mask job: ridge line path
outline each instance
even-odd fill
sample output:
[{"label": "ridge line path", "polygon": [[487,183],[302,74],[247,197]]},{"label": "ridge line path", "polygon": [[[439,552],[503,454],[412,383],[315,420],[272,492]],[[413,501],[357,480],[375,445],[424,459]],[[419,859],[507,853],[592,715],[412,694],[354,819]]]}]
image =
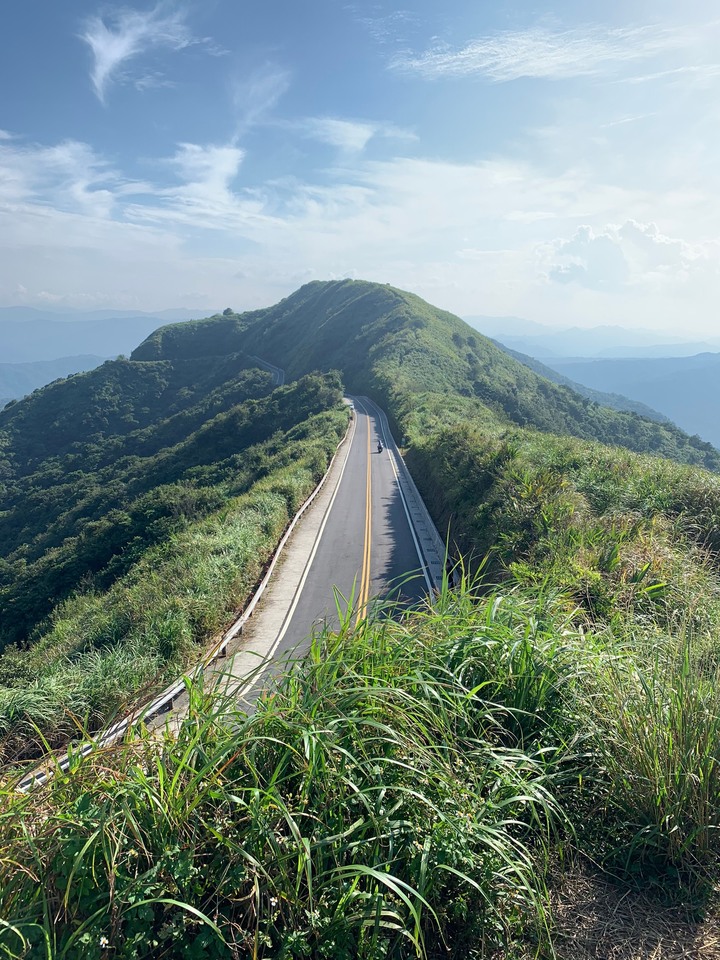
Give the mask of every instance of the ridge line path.
[{"label": "ridge line path", "polygon": [[[241,632],[228,641],[227,659],[218,659],[204,669],[206,681],[215,678],[221,690],[250,707],[269,678],[281,672],[288,658],[301,658],[310,648],[313,633],[327,624],[332,630],[339,625],[335,593],[342,609],[352,604],[354,616],[361,617],[376,597],[392,599],[408,605],[421,603],[442,581],[444,548],[389,431],[386,415],[365,397],[354,399],[353,420],[321,490],[292,533],[252,617],[246,621]],[[176,698],[170,715],[158,716],[151,726],[176,725],[188,707],[186,692]],[[376,448],[379,439],[383,444],[382,453]]]}]

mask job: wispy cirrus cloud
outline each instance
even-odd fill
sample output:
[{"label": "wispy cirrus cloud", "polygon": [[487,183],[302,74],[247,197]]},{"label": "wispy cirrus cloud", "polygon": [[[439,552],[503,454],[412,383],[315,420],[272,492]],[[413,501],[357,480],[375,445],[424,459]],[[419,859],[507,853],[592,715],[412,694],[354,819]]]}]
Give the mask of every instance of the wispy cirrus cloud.
[{"label": "wispy cirrus cloud", "polygon": [[415,14],[407,10],[397,10],[385,15],[369,15],[367,6],[350,3],[344,7],[350,13],[354,20],[365,28],[373,39],[380,45],[406,43],[405,34],[408,30],[417,26],[419,19]]},{"label": "wispy cirrus cloud", "polygon": [[342,119],[331,117],[310,117],[294,124],[304,135],[337,148],[346,153],[361,153],[373,137],[380,137],[405,140],[417,140],[417,135],[410,131],[390,123],[371,121]]},{"label": "wispy cirrus cloud", "polygon": [[185,21],[185,13],[180,9],[174,8],[167,3],[160,3],[152,9],[147,11],[124,8],[118,10],[110,17],[93,16],[86,21],[80,37],[90,48],[93,54],[92,83],[99,100],[104,103],[109,85],[115,79],[122,64],[153,47],[165,47],[174,50],[180,50],[200,41],[193,36]]},{"label": "wispy cirrus cloud", "polygon": [[235,80],[232,86],[232,103],[238,115],[240,129],[247,129],[263,119],[275,106],[290,87],[290,72],[274,63],[268,62],[247,76]]},{"label": "wispy cirrus cloud", "polygon": [[404,53],[393,58],[390,65],[394,70],[431,79],[476,76],[498,83],[524,78],[555,79],[613,74],[629,64],[649,60],[659,55],[687,47],[693,39],[686,31],[656,25],[609,29],[592,24],[567,30],[553,30],[539,26],[519,31],[509,31],[475,39],[459,49],[452,49],[446,46],[435,47],[420,54]]}]

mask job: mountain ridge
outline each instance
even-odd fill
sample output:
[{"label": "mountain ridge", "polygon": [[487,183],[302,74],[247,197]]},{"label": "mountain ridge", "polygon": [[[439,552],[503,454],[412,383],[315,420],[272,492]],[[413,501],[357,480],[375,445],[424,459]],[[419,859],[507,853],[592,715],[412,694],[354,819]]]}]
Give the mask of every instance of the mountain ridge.
[{"label": "mountain ridge", "polygon": [[413,294],[385,285],[353,280],[313,281],[270,308],[161,327],[134,350],[130,359],[171,359],[220,350],[242,349],[283,366],[290,377],[315,370],[339,369],[348,387],[367,391],[388,408],[402,433],[401,421],[411,417],[420,396],[437,406],[443,396],[466,401],[476,412],[494,420],[497,426],[514,424],[624,446],[637,451],[655,452],[685,462],[720,469],[720,455],[712,446],[682,433],[677,427],[649,421],[633,414],[601,408],[567,388],[541,378],[458,317],[429,304]]}]

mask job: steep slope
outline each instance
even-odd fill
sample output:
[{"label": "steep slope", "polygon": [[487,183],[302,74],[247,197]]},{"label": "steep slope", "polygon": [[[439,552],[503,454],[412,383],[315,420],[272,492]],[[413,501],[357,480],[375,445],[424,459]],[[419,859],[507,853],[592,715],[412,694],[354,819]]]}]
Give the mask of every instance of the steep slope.
[{"label": "steep slope", "polygon": [[0,363],[0,398],[5,397],[5,402],[22,397],[56,379],[92,369],[102,363],[105,358],[100,356],[85,355],[81,356],[67,356],[54,360],[31,363]]},{"label": "steep slope", "polygon": [[680,461],[720,470],[720,453],[696,438],[690,438],[672,425],[661,425],[629,413],[611,411],[535,374],[455,316],[432,306],[414,295],[380,284],[346,280],[309,283],[273,308],[161,328],[132,353],[133,360],[179,359],[236,350],[258,355],[284,367],[291,378],[315,369],[339,369],[350,390],[370,393],[387,406],[401,432],[420,418],[429,424],[445,417],[448,406],[456,410],[458,418],[478,416],[499,429],[511,424],[624,446],[636,451],[656,453]]},{"label": "steep slope", "polygon": [[568,387],[577,393],[593,402],[616,410],[636,413],[641,416],[660,423],[670,423],[670,418],[641,402],[615,392],[607,392],[597,389],[593,389],[558,372],[551,367],[532,357],[505,346],[497,340],[493,340],[501,350],[519,361],[541,376],[555,383]]},{"label": "steep slope", "polygon": [[699,435],[720,448],[720,430],[717,413],[720,402],[720,353],[702,353],[689,357],[620,359],[549,361],[550,365],[562,375],[569,376],[590,388],[620,392],[638,401],[655,406],[664,412],[686,431]]},{"label": "steep slope", "polygon": [[51,384],[0,412],[0,756],[34,752],[40,731],[47,742],[60,743],[70,735],[74,716],[85,716],[94,727],[143,689],[151,690],[198,658],[196,648],[226,624],[245,601],[288,522],[323,473],[348,420],[337,375],[312,375],[273,390],[272,376],[243,354],[233,354],[184,361],[110,361],[93,371]]}]

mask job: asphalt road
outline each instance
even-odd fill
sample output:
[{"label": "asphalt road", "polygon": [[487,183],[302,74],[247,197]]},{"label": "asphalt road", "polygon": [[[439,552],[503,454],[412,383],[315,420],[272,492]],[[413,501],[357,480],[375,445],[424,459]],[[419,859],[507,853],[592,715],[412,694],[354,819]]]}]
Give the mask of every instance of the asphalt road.
[{"label": "asphalt road", "polygon": [[299,601],[288,625],[286,647],[292,647],[304,639],[316,624],[326,621],[333,627],[338,624],[333,587],[349,602],[352,598],[356,615],[369,609],[376,598],[393,599],[408,603],[418,602],[427,594],[427,587],[420,568],[420,562],[387,451],[377,452],[378,439],[386,446],[386,441],[377,418],[361,400],[355,400],[356,429],[341,481]]},{"label": "asphalt road", "polygon": [[[275,675],[283,671],[288,658],[299,658],[308,651],[313,632],[326,623],[331,629],[339,625],[336,600],[353,621],[365,614],[372,615],[376,602],[391,600],[404,605],[418,604],[427,597],[430,581],[424,574],[395,469],[378,411],[371,404],[356,398],[354,422],[347,441],[349,448],[338,470],[340,478],[329,485],[326,502],[312,505],[316,512],[315,524],[294,533],[305,545],[288,543],[285,568],[277,571],[274,579],[283,579],[284,597],[273,597],[272,584],[264,597],[265,608],[253,616],[248,634],[238,634],[226,659],[217,660],[205,668],[206,680],[213,676],[218,685],[251,711],[258,696]],[[187,693],[181,691],[166,700],[171,712],[153,713],[147,721],[152,728],[178,724],[187,710]],[[45,781],[48,774],[44,769],[31,772],[20,785],[23,790]],[[119,734],[110,731],[104,742],[110,743],[134,721],[126,719]],[[383,441],[383,452],[377,452],[378,439]],[[91,751],[92,744],[86,744],[82,752]]]},{"label": "asphalt road", "polygon": [[[249,687],[239,686],[246,704],[252,702],[271,676],[282,671],[288,657],[301,657],[309,648],[312,635],[326,624],[332,629],[339,625],[338,607],[355,622],[362,615],[371,614],[378,601],[392,601],[405,605],[417,604],[427,597],[428,588],[395,472],[388,452],[380,418],[372,407],[360,399],[355,399],[355,423],[345,464],[315,541],[311,559],[279,629],[274,637],[267,636],[265,656],[273,659]],[[240,651],[236,666],[229,667],[237,679],[247,674],[247,662]],[[382,441],[384,450],[377,452],[378,440]]]}]

